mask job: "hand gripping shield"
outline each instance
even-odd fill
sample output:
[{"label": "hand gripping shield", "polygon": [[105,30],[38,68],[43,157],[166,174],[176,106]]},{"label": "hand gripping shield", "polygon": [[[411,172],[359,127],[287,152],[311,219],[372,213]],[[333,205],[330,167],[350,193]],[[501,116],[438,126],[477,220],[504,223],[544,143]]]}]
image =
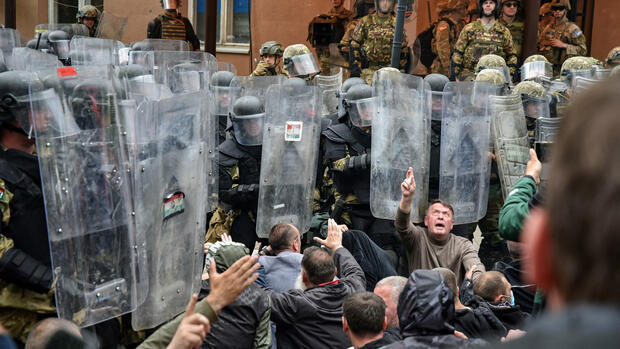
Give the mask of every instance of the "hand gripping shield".
[{"label": "hand gripping shield", "polygon": [[131,312],[142,301],[145,278],[144,264],[139,262],[143,255],[144,237],[136,234],[132,211],[126,148],[118,120],[116,96],[110,80],[102,78],[107,75],[98,74],[99,78],[90,78],[79,74],[70,77],[72,84],[66,84],[62,98],[57,97],[56,90],[45,90],[41,95],[31,94],[31,104],[45,204],[52,262],[55,276],[55,290],[56,306],[59,317],[73,322],[82,327],[89,326]]},{"label": "hand gripping shield", "polygon": [[401,196],[400,184],[405,177],[409,167],[413,168],[416,185],[411,221],[418,223],[423,221],[427,203],[430,163],[430,117],[426,91],[431,88],[419,77],[392,71],[380,70],[376,73],[373,92],[377,105],[377,110],[372,123],[370,206],[373,216],[385,219],[394,219]]},{"label": "hand gripping shield", "polygon": [[94,37],[105,39],[120,41],[122,39],[128,19],[128,17],[118,17],[113,15],[106,11],[103,12],[99,19],[96,32]]},{"label": "hand gripping shield", "polygon": [[322,98],[322,115],[335,115],[338,111],[338,94],[340,91],[342,84],[342,68],[339,68],[338,73],[334,75],[325,76],[323,75],[317,75],[315,78],[315,82],[320,91]]},{"label": "hand gripping shield", "polygon": [[122,42],[113,40],[87,37],[74,37],[70,43],[70,54],[72,65],[119,65],[121,59],[119,55],[120,49],[124,47]]},{"label": "hand gripping shield", "polygon": [[547,182],[549,173],[549,168],[551,160],[551,151],[561,124],[563,118],[557,118],[543,117],[536,120],[534,145],[538,155],[539,159],[542,163],[542,169],[540,178],[543,185]]},{"label": "hand gripping shield", "polygon": [[267,238],[273,225],[280,223],[290,223],[302,231],[307,231],[310,227],[312,212],[312,204],[318,157],[318,145],[320,132],[320,117],[318,113],[320,106],[319,92],[316,87],[308,86],[299,87],[274,85],[270,87],[267,94],[266,115],[263,137],[260,183],[256,227],[258,237]]},{"label": "hand gripping shield", "polygon": [[529,141],[524,111],[522,101],[520,96],[512,95],[507,96],[491,96],[490,99],[492,133],[496,159],[502,192],[504,199],[507,197],[512,187],[518,179],[522,177],[525,172],[526,165],[529,160]]},{"label": "hand gripping shield", "polygon": [[188,298],[199,289],[202,260],[202,242],[204,238],[206,210],[204,202],[206,194],[206,180],[204,146],[202,139],[202,123],[204,119],[201,100],[206,98],[205,93],[198,92],[190,94],[177,95],[172,98],[155,101],[145,101],[137,106],[133,122],[134,128],[128,137],[132,154],[136,231],[148,233],[148,238],[146,242],[148,283],[146,300],[135,309],[132,319],[132,327],[137,330],[152,328],[172,318],[184,309]]},{"label": "hand gripping shield", "polygon": [[491,159],[490,148],[490,119],[488,101],[490,96],[494,94],[497,89],[493,86],[485,82],[448,82],[444,88],[443,113],[441,132],[440,176],[439,185],[439,198],[453,205],[455,225],[476,222],[486,214],[488,196]]}]

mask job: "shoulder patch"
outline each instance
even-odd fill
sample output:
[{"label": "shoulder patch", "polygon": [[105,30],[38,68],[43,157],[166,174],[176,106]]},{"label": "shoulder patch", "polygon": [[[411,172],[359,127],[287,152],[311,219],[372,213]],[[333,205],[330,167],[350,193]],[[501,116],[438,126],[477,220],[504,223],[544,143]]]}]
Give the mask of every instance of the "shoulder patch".
[{"label": "shoulder patch", "polygon": [[572,33],[572,37],[576,38],[580,36],[581,34],[582,36],[582,31],[578,28]]}]

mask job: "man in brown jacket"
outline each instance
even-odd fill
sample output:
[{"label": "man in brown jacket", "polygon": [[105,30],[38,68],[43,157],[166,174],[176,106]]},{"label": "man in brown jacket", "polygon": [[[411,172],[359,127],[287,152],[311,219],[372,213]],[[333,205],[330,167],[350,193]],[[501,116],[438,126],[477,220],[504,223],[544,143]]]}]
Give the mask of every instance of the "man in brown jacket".
[{"label": "man in brown jacket", "polygon": [[438,200],[433,201],[429,207],[424,221],[427,228],[415,226],[410,222],[410,213],[416,186],[413,174],[413,169],[409,168],[406,178],[401,184],[402,196],[395,219],[395,226],[405,247],[409,263],[409,271],[412,272],[417,269],[431,269],[439,267],[447,268],[453,271],[457,278],[457,284],[461,284],[468,269],[473,268],[472,280],[476,280],[485,270],[472,243],[468,240],[450,233],[454,224],[453,209],[449,203]]}]

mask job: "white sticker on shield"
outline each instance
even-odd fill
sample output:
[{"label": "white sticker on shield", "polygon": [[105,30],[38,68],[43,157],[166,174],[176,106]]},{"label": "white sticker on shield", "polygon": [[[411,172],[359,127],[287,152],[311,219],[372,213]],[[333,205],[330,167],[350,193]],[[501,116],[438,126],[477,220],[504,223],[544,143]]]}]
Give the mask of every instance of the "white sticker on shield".
[{"label": "white sticker on shield", "polygon": [[303,122],[299,121],[287,121],[286,124],[285,137],[285,141],[294,141],[296,142],[301,141],[302,136]]}]

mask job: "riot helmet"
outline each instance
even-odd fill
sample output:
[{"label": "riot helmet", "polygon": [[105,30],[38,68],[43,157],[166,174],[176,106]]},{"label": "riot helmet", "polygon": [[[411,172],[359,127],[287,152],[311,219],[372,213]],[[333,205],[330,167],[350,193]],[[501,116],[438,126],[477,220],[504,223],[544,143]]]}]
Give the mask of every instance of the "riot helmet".
[{"label": "riot helmet", "polygon": [[395,5],[396,1],[394,0],[374,0],[375,8],[376,12],[383,14],[389,14],[393,12],[394,10]]},{"label": "riot helmet", "polygon": [[359,77],[351,77],[344,81],[338,94],[339,101],[338,102],[338,119],[341,123],[342,119],[347,115],[347,111],[344,106],[343,101],[345,100],[347,91],[353,86],[360,84],[366,84],[365,80]]},{"label": "riot helmet", "polygon": [[246,146],[258,146],[262,144],[263,124],[265,116],[265,110],[263,104],[260,99],[254,96],[243,96],[236,100],[234,104],[233,109],[230,116],[236,141],[240,144]]},{"label": "riot helmet", "polygon": [[295,88],[301,88],[307,86],[307,82],[301,78],[293,77],[288,79],[281,85],[285,86],[289,86]]},{"label": "riot helmet", "polygon": [[166,10],[176,10],[182,7],[182,0],[160,0],[160,3],[163,9]]},{"label": "riot helmet", "polygon": [[432,92],[442,92],[444,88],[444,87],[449,81],[448,77],[445,77],[447,76],[440,74],[434,73],[428,75],[424,77],[424,81],[428,83],[431,88]]},{"label": "riot helmet", "polygon": [[372,87],[365,84],[360,84],[350,87],[346,94],[343,104],[348,113],[350,122],[354,126],[360,128],[372,126],[372,121],[374,114],[375,104],[375,100],[372,95]]},{"label": "riot helmet", "polygon": [[[478,8],[479,16],[482,17],[491,17],[498,18],[500,9],[500,5],[498,0],[478,0]],[[495,3],[495,7],[493,11],[489,14],[485,15],[483,7],[483,4],[487,1],[491,1]]]},{"label": "riot helmet", "polygon": [[499,71],[503,74],[506,81],[508,83],[511,81],[510,76],[510,71],[504,59],[500,56],[493,54],[488,54],[481,57],[478,62],[476,66],[476,74],[485,69],[494,69]]},{"label": "riot helmet", "polygon": [[441,74],[434,73],[428,75],[424,77],[424,81],[429,85],[431,90],[429,91],[431,98],[431,120],[441,120],[442,112],[443,98],[444,94],[443,91],[445,86],[449,81],[448,77]]},{"label": "riot helmet", "polygon": [[283,55],[284,65],[284,69],[288,72],[289,76],[298,77],[306,79],[311,78],[315,75],[320,72],[320,71],[313,55],[309,49],[304,44],[295,44],[287,47],[284,51]]},{"label": "riot helmet", "polygon": [[618,65],[620,65],[620,46],[613,48],[608,54],[605,60],[606,63],[609,68],[613,68]]},{"label": "riot helmet", "polygon": [[77,81],[73,89],[70,99],[70,103],[75,121],[82,130],[98,129],[109,125],[115,121],[113,119],[115,110],[113,110],[116,96],[115,90],[110,80],[98,78],[94,78],[83,81]]},{"label": "riot helmet", "polygon": [[[477,91],[477,85],[482,82],[491,84],[496,87],[498,95],[504,95],[507,88],[507,84],[504,75],[500,71],[493,69],[484,69],[477,74],[475,79],[474,92],[472,96],[474,104],[477,104],[479,99],[480,94]],[[482,90],[486,91],[486,87],[482,87]]]},{"label": "riot helmet", "polygon": [[47,40],[49,48],[51,53],[57,56],[60,61],[69,59],[70,49],[70,45],[71,35],[63,30],[54,30],[48,34]]},{"label": "riot helmet", "polygon": [[592,61],[586,57],[579,56],[575,57],[571,57],[564,61],[561,68],[561,79],[565,80],[567,85],[571,86],[576,76],[578,76],[586,78],[590,78],[594,75],[594,71]]},{"label": "riot helmet", "polygon": [[219,71],[214,73],[211,77],[210,87],[214,98],[215,104],[215,115],[228,115],[231,106],[231,102],[233,98],[232,93],[230,86],[231,82],[235,76],[235,74],[229,71]]},{"label": "riot helmet", "polygon": [[545,77],[551,79],[553,75],[553,67],[544,56],[536,54],[528,57],[524,62],[520,70],[521,77],[521,81],[524,81],[534,79],[538,77]]},{"label": "riot helmet", "polygon": [[549,102],[547,98],[547,94],[545,88],[539,83],[532,81],[523,81],[515,86],[515,87],[512,91],[512,95],[516,95],[521,97],[525,114],[528,129],[533,129],[535,125],[534,120],[543,117],[549,117]]},{"label": "riot helmet", "polygon": [[374,0],[356,0],[355,5],[354,3],[355,14],[355,18],[361,18],[373,12],[374,12],[375,8]]},{"label": "riot helmet", "polygon": [[[7,71],[0,74],[0,126],[23,134],[29,137],[34,137],[34,126],[38,128],[37,132],[45,132],[54,130],[58,132],[66,130],[68,122],[60,117],[65,114],[57,94],[53,89],[46,90],[43,84],[34,73],[23,71]],[[11,121],[17,121],[16,125]]]}]

